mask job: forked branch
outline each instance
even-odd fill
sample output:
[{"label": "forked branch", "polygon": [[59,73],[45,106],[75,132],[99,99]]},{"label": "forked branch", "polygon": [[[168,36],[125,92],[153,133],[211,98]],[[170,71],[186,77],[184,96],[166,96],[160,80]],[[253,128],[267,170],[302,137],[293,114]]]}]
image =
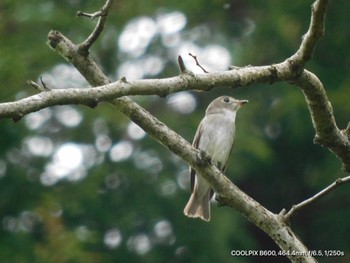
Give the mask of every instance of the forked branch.
[{"label": "forked branch", "polygon": [[98,21],[94,29],[87,39],[85,41],[78,45],[78,48],[82,54],[88,54],[90,48],[93,44],[98,38],[102,32],[106,21],[109,10],[113,2],[113,0],[107,0],[103,7],[98,11],[92,14],[87,13],[80,11],[77,12],[77,16],[83,16],[88,17],[92,19],[94,19],[97,17],[99,17]]}]

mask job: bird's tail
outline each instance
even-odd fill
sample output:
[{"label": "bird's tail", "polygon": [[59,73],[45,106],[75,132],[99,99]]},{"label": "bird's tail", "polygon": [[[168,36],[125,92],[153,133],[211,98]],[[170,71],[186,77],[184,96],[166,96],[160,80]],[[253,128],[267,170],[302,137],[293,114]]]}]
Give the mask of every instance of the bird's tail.
[{"label": "bird's tail", "polygon": [[210,188],[208,192],[208,193],[204,195],[204,196],[201,200],[195,192],[192,193],[190,198],[187,204],[184,209],[184,214],[189,217],[194,218],[200,218],[205,221],[210,221],[210,199],[211,197],[210,192]]}]

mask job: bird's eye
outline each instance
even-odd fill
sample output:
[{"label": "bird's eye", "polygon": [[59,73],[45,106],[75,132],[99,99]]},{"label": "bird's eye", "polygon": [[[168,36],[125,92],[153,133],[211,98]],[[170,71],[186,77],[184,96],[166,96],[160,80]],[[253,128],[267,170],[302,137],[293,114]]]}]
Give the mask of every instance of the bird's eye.
[{"label": "bird's eye", "polygon": [[222,100],[227,103],[230,101],[229,98],[226,97]]}]

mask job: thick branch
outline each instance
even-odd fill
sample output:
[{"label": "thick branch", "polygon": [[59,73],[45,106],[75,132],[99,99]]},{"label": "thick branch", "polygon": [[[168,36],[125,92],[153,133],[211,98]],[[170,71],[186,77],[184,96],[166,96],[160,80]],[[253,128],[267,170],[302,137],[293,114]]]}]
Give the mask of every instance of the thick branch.
[{"label": "thick branch", "polygon": [[[135,103],[131,103],[119,100],[114,102],[118,109],[141,127],[150,135],[160,142],[185,161],[191,166],[208,181],[214,190],[220,197],[220,201],[228,205],[242,214],[257,226],[268,234],[279,246],[282,250],[292,252],[298,251],[303,252],[299,254],[307,255],[307,249],[280,216],[274,214],[243,192],[236,186],[214,166],[207,162],[205,158],[184,139],[157,119],[144,109],[140,110],[139,106]],[[292,262],[316,262],[312,257],[304,256],[298,256],[288,255]]]},{"label": "thick branch", "polygon": [[294,83],[301,88],[304,94],[310,113],[313,125],[316,131],[315,142],[327,147],[342,161],[344,170],[350,173],[350,144],[349,137],[344,133],[340,131],[336,124],[333,112],[333,109],[322,84],[318,78],[312,73],[306,70],[303,73]]},{"label": "thick branch", "polygon": [[48,45],[56,52],[69,62],[74,65],[77,69],[86,79],[92,86],[97,86],[106,84],[111,81],[106,77],[102,71],[89,55],[81,54],[77,45],[74,44],[67,38],[58,31],[53,30],[48,33]]},{"label": "thick branch", "polygon": [[[80,104],[92,107],[96,106],[98,102],[109,101],[123,96],[136,95],[154,95],[165,96],[172,93],[187,90],[199,90],[206,91],[213,88],[218,88],[228,86],[234,88],[242,86],[248,86],[255,83],[283,81],[291,78],[290,70],[286,69],[288,63],[271,66],[255,67],[249,67],[228,71],[195,75],[192,73],[183,73],[176,77],[161,79],[157,79],[126,81],[119,81],[108,84],[109,80],[102,72],[90,56],[80,56],[74,44],[60,33],[56,31],[51,31],[49,35],[50,45],[76,67],[82,75],[86,77],[88,81],[92,86],[96,86],[102,83],[106,85],[93,88],[69,88],[62,90],[55,89],[38,94],[18,101],[5,103],[0,103],[0,118],[8,118],[19,119],[27,114],[53,105],[74,104]],[[54,46],[52,41],[53,37],[55,39]],[[97,76],[93,79],[91,76]]]}]

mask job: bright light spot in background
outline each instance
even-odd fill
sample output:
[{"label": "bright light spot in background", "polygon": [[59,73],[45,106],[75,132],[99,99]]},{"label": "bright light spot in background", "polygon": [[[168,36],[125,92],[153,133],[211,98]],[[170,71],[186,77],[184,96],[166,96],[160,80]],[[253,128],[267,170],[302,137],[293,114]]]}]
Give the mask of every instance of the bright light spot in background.
[{"label": "bright light spot in background", "polygon": [[8,231],[11,232],[31,232],[38,223],[40,223],[41,219],[39,215],[33,212],[29,211],[23,211],[19,216],[18,218],[11,216],[5,216],[2,221],[3,228]]},{"label": "bright light spot in background", "polygon": [[132,61],[127,61],[123,63],[119,66],[117,74],[117,78],[126,77],[126,79],[132,80],[137,79],[142,79],[145,75],[149,76],[153,76],[158,74],[162,71],[164,67],[164,63],[161,59],[160,57],[154,56],[150,56]]},{"label": "bright light spot in background", "polygon": [[30,232],[33,231],[34,227],[41,221],[41,219],[39,215],[33,212],[29,211],[24,211],[20,214],[19,219],[19,230],[26,232]]},{"label": "bright light spot in background", "polygon": [[72,180],[78,180],[82,178],[86,175],[86,171],[83,165],[83,153],[81,149],[78,144],[72,143],[65,143],[60,146],[54,153],[52,161],[46,165],[45,171],[41,176],[41,182],[45,185],[52,185],[61,179],[66,178]]},{"label": "bright light spot in background", "polygon": [[46,108],[41,110],[37,112],[31,113],[25,116],[25,124],[30,130],[34,130],[42,128],[52,117],[54,115],[57,120],[62,124],[67,127],[74,127],[80,124],[83,118],[82,114],[74,107],[67,105],[63,105],[65,106],[54,107],[50,109]]},{"label": "bright light spot in background", "polygon": [[185,15],[181,12],[175,11],[176,12],[166,13],[162,13],[157,16],[156,20],[157,24],[161,37],[162,42],[164,46],[168,47],[173,47],[177,45],[180,41],[181,39],[180,31],[184,29],[187,23],[187,19]]},{"label": "bright light spot in background", "polygon": [[175,182],[171,180],[168,180],[166,181],[161,184],[161,189],[160,187],[161,193],[161,195],[165,196],[169,196],[173,195],[176,191],[177,187]]},{"label": "bright light spot in background", "polygon": [[187,168],[183,170],[178,174],[177,175],[177,183],[181,189],[186,190],[187,190],[191,187],[190,186],[189,171]]},{"label": "bright light spot in background", "polygon": [[128,239],[127,244],[129,250],[134,252],[140,255],[146,254],[147,252],[151,250],[152,246],[149,237],[145,234],[138,234],[140,235],[133,236]]},{"label": "bright light spot in background", "polygon": [[76,144],[72,143],[68,143],[64,144],[59,148],[58,149],[54,156],[54,161],[60,164],[62,168],[68,171],[71,170],[75,169],[81,165],[83,160],[83,156],[81,151],[79,147]]},{"label": "bright light spot in background", "polygon": [[31,113],[26,116],[25,117],[25,123],[28,128],[32,130],[38,129],[42,127],[48,119],[49,120],[52,116],[52,109],[46,108],[47,109],[43,109],[37,112]]},{"label": "bright light spot in background", "polygon": [[171,35],[176,35],[180,31],[186,26],[187,20],[186,16],[180,12],[177,11],[169,13],[161,13],[156,17],[156,21],[149,17],[141,17],[133,20],[129,22],[120,35],[118,42],[118,45],[121,51],[133,56],[134,57],[138,57],[142,55],[145,51],[154,37],[158,34],[160,34],[162,38]]},{"label": "bright light spot in background", "polygon": [[106,152],[110,149],[112,145],[112,141],[110,137],[106,135],[102,134],[103,135],[98,135],[95,141],[95,145],[96,149],[100,152]]},{"label": "bright light spot in background", "polygon": [[167,104],[174,110],[178,112],[183,114],[187,114],[192,113],[195,109],[197,104],[195,98],[191,93],[187,92],[178,92],[180,93],[175,93],[168,96],[167,99]]},{"label": "bright light spot in background", "polygon": [[179,31],[180,31],[186,26],[187,20],[186,16],[183,13],[176,11],[169,13],[164,13],[157,16],[156,20],[158,28],[161,34],[173,34]]},{"label": "bright light spot in background", "polygon": [[163,69],[164,68],[164,64],[163,60],[160,59],[162,58],[155,56],[150,56],[143,58],[141,61],[141,65],[144,70],[144,75],[148,75],[151,76],[159,74]]},{"label": "bright light spot in background", "polygon": [[144,53],[147,47],[157,32],[157,28],[156,24],[152,18],[146,17],[142,17],[135,19],[128,23],[120,35],[118,43],[120,50],[131,55],[135,57],[139,56]]},{"label": "bright light spot in background", "polygon": [[[42,79],[49,88],[55,88],[59,89],[74,88],[88,87],[89,85],[79,72],[74,66],[66,64],[57,64],[59,65],[54,66],[52,70],[44,73],[41,75]],[[38,83],[40,83],[40,80],[38,80]]]},{"label": "bright light spot in background", "polygon": [[181,39],[180,32],[169,35],[162,35],[161,38],[162,42],[165,47],[170,48],[175,46],[178,45]]},{"label": "bright light spot in background", "polygon": [[140,152],[135,155],[133,160],[135,165],[138,169],[146,170],[151,173],[157,174],[162,171],[163,167],[163,164],[155,152],[151,151],[146,151],[148,152]]},{"label": "bright light spot in background", "polygon": [[107,231],[104,236],[104,242],[107,247],[111,249],[117,248],[121,243],[122,239],[122,236],[120,231],[118,228],[114,228]]},{"label": "bright light spot in background", "polygon": [[125,77],[126,79],[133,80],[138,79],[142,79],[144,75],[144,71],[143,70],[138,63],[138,61],[127,61],[123,63],[118,67],[117,78]]},{"label": "bright light spot in background", "polygon": [[231,56],[227,49],[219,45],[208,45],[203,49],[202,53],[201,60],[203,59],[203,63],[207,65],[209,69],[212,69],[218,71],[227,70],[231,63]]},{"label": "bright light spot in background", "polygon": [[28,150],[32,155],[46,157],[51,155],[53,150],[53,144],[51,140],[49,138],[45,137],[34,136],[25,139],[24,143],[28,149]]},{"label": "bright light spot in background", "polygon": [[82,121],[83,117],[81,113],[76,109],[73,106],[65,105],[63,106],[62,106],[55,108],[55,116],[58,121],[64,125],[68,127],[74,127],[78,125]]},{"label": "bright light spot in background", "polygon": [[146,134],[144,130],[138,126],[138,125],[131,121],[128,125],[127,130],[127,132],[130,138],[134,140],[139,140],[143,138]]},{"label": "bright light spot in background", "polygon": [[227,70],[231,63],[231,56],[227,49],[219,45],[210,45],[202,47],[194,44],[211,37],[212,33],[208,27],[204,26],[198,26],[184,32],[187,22],[186,16],[177,10],[172,12],[159,12],[154,19],[150,17],[140,17],[129,22],[120,35],[118,45],[121,52],[132,56],[134,60],[129,59],[119,66],[116,76],[118,78],[125,77],[131,80],[144,78],[146,76],[153,76],[159,74],[164,68],[166,60],[158,55],[152,56],[148,58],[141,58],[145,53],[148,47],[152,44],[152,40],[156,37],[160,38],[164,46],[168,48],[167,52],[176,61],[179,54],[183,56],[184,62],[189,69],[195,73],[203,73],[203,71],[197,66],[192,57],[188,56],[188,52],[197,56],[202,66],[209,71],[218,71]]},{"label": "bright light spot in background", "polygon": [[173,231],[172,226],[170,222],[166,220],[162,220],[162,221],[157,222],[155,226],[154,227],[154,232],[158,242],[163,244],[165,243],[169,244],[173,244],[175,242],[175,238],[173,234]]},{"label": "bright light spot in background", "polygon": [[[89,144],[85,144],[87,145],[79,145],[79,147],[83,156],[83,164],[85,168],[90,168],[94,166],[95,164],[99,164],[103,162],[104,158],[104,156],[99,154],[98,153],[93,145]],[[71,179],[76,180],[75,178],[71,178]]]},{"label": "bright light spot in background", "polygon": [[109,154],[111,161],[115,162],[119,162],[125,160],[129,158],[133,152],[133,146],[131,142],[127,141],[121,141],[113,146],[111,149]]}]

